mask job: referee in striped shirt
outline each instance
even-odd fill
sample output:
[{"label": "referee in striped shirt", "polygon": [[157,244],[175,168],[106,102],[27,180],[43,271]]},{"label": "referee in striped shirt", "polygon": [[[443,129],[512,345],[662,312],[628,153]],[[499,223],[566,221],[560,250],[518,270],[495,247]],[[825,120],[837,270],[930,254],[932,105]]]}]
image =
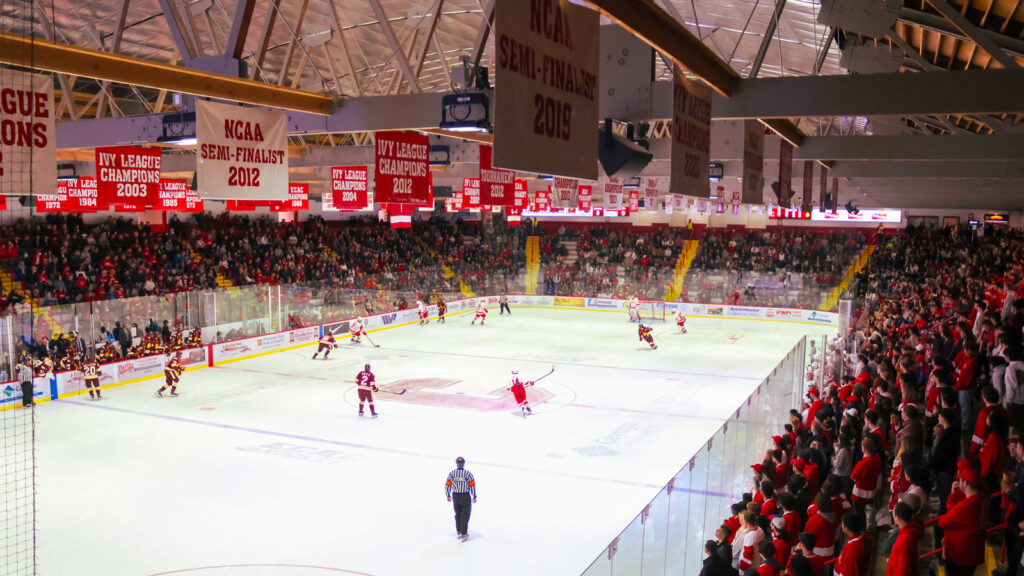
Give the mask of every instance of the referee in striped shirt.
[{"label": "referee in striped shirt", "polygon": [[463,542],[468,540],[468,523],[470,516],[472,504],[476,502],[476,484],[473,475],[464,468],[465,460],[461,456],[456,458],[457,468],[449,473],[445,486],[446,495],[449,502],[454,501],[455,520],[458,537]]}]

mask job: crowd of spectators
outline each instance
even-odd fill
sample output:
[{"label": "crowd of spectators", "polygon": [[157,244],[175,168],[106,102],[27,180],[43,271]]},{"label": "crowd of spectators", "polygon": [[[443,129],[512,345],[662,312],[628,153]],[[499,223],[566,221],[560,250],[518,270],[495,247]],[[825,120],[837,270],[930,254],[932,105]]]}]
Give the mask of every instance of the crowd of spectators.
[{"label": "crowd of spectators", "polygon": [[704,576],[744,573],[823,576],[829,564],[837,575],[864,575],[881,563],[887,576],[914,576],[934,573],[940,562],[949,576],[972,575],[984,563],[988,544],[1005,574],[1024,574],[1021,556],[1024,515],[1024,373],[1024,282],[1024,235],[1015,231],[989,229],[978,235],[954,228],[935,233],[910,229],[904,235],[884,237],[856,287],[866,302],[848,336],[834,339],[826,353],[813,360],[801,409],[791,411],[788,425],[773,437],[762,461],[753,463],[751,491],[735,504],[714,538],[705,544]]}]

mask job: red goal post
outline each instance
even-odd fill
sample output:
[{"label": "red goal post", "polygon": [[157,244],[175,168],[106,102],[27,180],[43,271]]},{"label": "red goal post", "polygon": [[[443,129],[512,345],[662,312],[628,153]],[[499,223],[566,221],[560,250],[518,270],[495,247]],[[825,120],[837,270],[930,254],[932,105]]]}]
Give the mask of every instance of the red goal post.
[{"label": "red goal post", "polygon": [[666,318],[665,303],[660,301],[649,301],[643,300],[639,302],[639,315],[641,322],[665,322]]}]

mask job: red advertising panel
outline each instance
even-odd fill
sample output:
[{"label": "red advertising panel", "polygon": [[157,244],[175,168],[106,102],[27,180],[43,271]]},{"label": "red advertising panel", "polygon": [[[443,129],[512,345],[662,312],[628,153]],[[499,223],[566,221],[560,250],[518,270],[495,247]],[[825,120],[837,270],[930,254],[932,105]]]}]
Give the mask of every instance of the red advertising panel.
[{"label": "red advertising panel", "polygon": [[105,208],[111,205],[122,204],[141,206],[155,205],[159,191],[161,164],[161,151],[157,148],[145,148],[129,146],[95,148],[97,191],[100,207]]},{"label": "red advertising panel", "polygon": [[578,208],[581,211],[587,212],[591,210],[592,205],[592,187],[589,185],[579,185]]},{"label": "red advertising panel", "polygon": [[325,210],[363,210],[369,205],[368,192],[368,166],[348,166],[346,167],[335,167],[331,168],[332,180],[332,188],[330,193],[324,195]]},{"label": "red advertising panel", "polygon": [[376,180],[375,201],[381,203],[400,203],[420,205],[428,204],[431,200],[429,161],[429,140],[426,135],[393,131],[376,132],[375,152]]},{"label": "red advertising panel", "polygon": [[286,212],[302,210],[309,210],[309,185],[304,183],[289,183],[289,199],[282,202],[274,202],[271,206],[271,212]]},{"label": "red advertising panel", "polygon": [[514,206],[515,171],[494,168],[492,164],[493,148],[488,145],[481,145],[479,149],[480,153],[479,174],[480,174],[481,200],[482,205],[499,206]]}]

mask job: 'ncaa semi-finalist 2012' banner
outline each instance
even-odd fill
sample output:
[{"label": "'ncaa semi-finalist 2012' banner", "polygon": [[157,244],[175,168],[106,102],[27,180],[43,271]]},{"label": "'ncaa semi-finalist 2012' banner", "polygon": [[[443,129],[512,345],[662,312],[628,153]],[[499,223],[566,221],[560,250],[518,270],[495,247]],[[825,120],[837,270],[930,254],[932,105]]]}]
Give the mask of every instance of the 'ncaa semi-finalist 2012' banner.
[{"label": "'ncaa semi-finalist 2012' banner", "polygon": [[494,164],[503,168],[597,180],[597,140],[595,133],[599,120],[597,92],[599,64],[599,16],[597,12],[573,4],[566,0],[495,0],[495,26],[496,42]]},{"label": "'ncaa semi-finalist 2012' banner", "polygon": [[56,158],[56,142],[52,79],[45,75],[9,70],[0,70],[0,194],[11,195],[36,194],[54,196],[57,179]]},{"label": "'ncaa semi-finalist 2012' banner", "polygon": [[199,100],[197,104],[196,131],[198,146],[197,170],[200,197],[212,199],[288,200],[288,166],[286,114],[282,112],[228,105]]}]

